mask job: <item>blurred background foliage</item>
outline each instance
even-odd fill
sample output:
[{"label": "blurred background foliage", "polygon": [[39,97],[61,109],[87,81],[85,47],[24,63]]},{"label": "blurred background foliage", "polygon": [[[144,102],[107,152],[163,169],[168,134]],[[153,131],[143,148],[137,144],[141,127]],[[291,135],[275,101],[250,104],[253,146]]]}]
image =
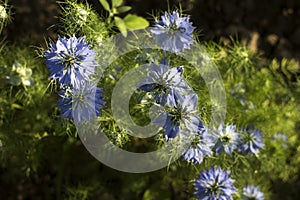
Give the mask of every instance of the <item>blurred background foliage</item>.
[{"label": "blurred background foliage", "polygon": [[[7,21],[0,35],[0,159],[0,197],[4,199],[101,199],[105,200],[122,199],[142,199],[146,200],[159,199],[193,199],[193,180],[200,169],[179,161],[166,168],[155,172],[142,174],[131,174],[120,172],[105,166],[93,158],[87,151],[76,136],[75,126],[59,117],[59,111],[56,107],[58,97],[55,92],[57,88],[49,83],[47,69],[38,47],[46,48],[48,37],[55,41],[58,35],[75,34],[79,36],[86,35],[89,42],[94,46],[98,45],[113,32],[119,31],[115,28],[108,26],[102,16],[108,17],[109,13],[102,7],[98,0],[88,0],[75,5],[64,1],[58,3],[54,0],[10,0],[6,11],[13,13],[12,18]],[[297,200],[300,195],[300,151],[299,131],[300,127],[300,69],[299,65],[300,33],[300,2],[296,0],[277,1],[260,0],[230,1],[212,0],[208,1],[198,0],[169,0],[171,8],[180,4],[184,13],[190,15],[194,25],[201,30],[199,39],[219,69],[225,84],[227,95],[227,121],[236,123],[239,127],[252,123],[264,132],[265,147],[258,157],[249,157],[245,160],[241,158],[224,158],[231,162],[240,159],[236,168],[240,169],[237,184],[242,185],[252,181],[261,185],[267,199],[278,199]],[[132,6],[130,13],[145,17],[151,24],[153,21],[152,14],[159,15],[161,11],[168,10],[168,1],[154,0],[124,0],[122,5]],[[66,15],[78,7],[88,10],[90,14],[84,23],[69,23],[77,15]],[[119,14],[120,18],[126,14]]]}]

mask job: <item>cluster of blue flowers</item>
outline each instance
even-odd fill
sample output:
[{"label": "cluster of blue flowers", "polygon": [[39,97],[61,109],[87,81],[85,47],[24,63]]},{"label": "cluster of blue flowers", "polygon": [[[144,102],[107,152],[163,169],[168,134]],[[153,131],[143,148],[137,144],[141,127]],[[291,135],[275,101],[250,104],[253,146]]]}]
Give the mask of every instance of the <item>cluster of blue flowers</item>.
[{"label": "cluster of blue flowers", "polygon": [[196,133],[196,137],[194,141],[187,151],[183,155],[183,159],[190,162],[194,164],[201,164],[205,156],[213,156],[213,151],[217,155],[222,153],[226,153],[231,156],[233,151],[237,150],[243,154],[258,154],[260,148],[264,146],[262,139],[262,133],[257,129],[253,127],[249,128],[249,127],[242,129],[238,133],[236,130],[236,126],[231,124],[232,125],[226,125],[222,124],[215,130],[210,130],[206,127]]},{"label": "cluster of blue flowers", "polygon": [[[195,138],[187,151],[183,152],[183,159],[195,164],[201,164],[205,156],[211,156],[226,153],[232,156],[233,151],[236,150],[242,154],[258,154],[259,150],[264,147],[262,139],[262,133],[252,125],[245,128],[238,129],[232,124],[226,125],[222,122],[217,129],[209,129],[196,114],[198,98],[197,94],[193,93],[192,89],[183,78],[184,66],[179,66],[170,68],[167,60],[164,57],[159,65],[152,63],[147,77],[138,84],[137,88],[153,94],[155,102],[164,107],[166,111],[153,120],[152,122],[160,126],[164,129],[164,134],[167,141],[181,135],[192,134]],[[157,42],[161,46],[164,51],[170,51],[176,54],[190,48],[194,40],[192,33],[195,28],[189,21],[189,17],[180,17],[178,12],[166,13],[160,20],[156,22],[155,26],[151,31]],[[212,168],[201,173],[199,178],[195,182],[196,189],[195,194],[201,199],[213,200],[222,199],[232,200],[232,195],[237,191],[233,184],[234,180],[229,177],[230,171],[224,171],[220,168]],[[243,189],[243,199],[252,199],[263,200],[263,195],[258,188],[252,186]]]},{"label": "cluster of blue flowers", "polygon": [[81,123],[85,121],[89,122],[94,116],[100,116],[100,110],[105,104],[103,97],[102,98],[103,89],[97,87],[96,83],[90,78],[94,73],[97,62],[95,61],[96,57],[96,52],[90,48],[88,43],[86,43],[84,37],[78,38],[74,36],[69,38],[63,37],[64,38],[59,37],[56,44],[50,44],[49,50],[45,51],[46,64],[50,72],[50,78],[57,80],[61,89],[58,93],[61,98],[58,102],[58,106],[61,110],[62,116],[64,118],[74,119],[75,124]]},{"label": "cluster of blue flowers", "polygon": [[230,125],[226,126],[223,124],[221,124],[218,129],[213,131],[213,134],[217,137],[217,141],[215,145],[217,155],[224,152],[230,155],[232,155],[233,150],[237,149],[237,150],[243,154],[258,154],[259,150],[260,149],[264,147],[264,145],[262,139],[262,133],[257,129],[253,126],[249,126],[245,128],[240,129],[238,133],[235,125]]},{"label": "cluster of blue flowers", "polygon": [[[183,154],[183,159],[194,164],[201,164],[206,156],[211,156],[226,153],[230,155],[236,150],[242,154],[258,154],[260,149],[264,146],[262,139],[262,133],[252,125],[238,130],[234,124],[225,125],[224,123],[220,124],[218,128],[210,129],[205,125],[197,114],[197,110],[198,96],[183,78],[184,68],[183,66],[170,67],[167,59],[163,58],[160,64],[151,63],[148,72],[148,76],[141,81],[137,86],[138,89],[152,94],[155,103],[159,104],[165,108],[165,112],[162,113],[151,122],[162,127],[166,141],[171,140],[178,136],[187,136],[192,135],[193,141],[189,148]],[[50,44],[49,50],[45,51],[46,64],[50,72],[50,78],[58,81],[61,91],[58,92],[60,98],[58,102],[58,106],[61,110],[62,117],[73,119],[76,125],[85,121],[89,122],[94,116],[99,116],[101,108],[105,105],[102,95],[103,89],[97,87],[96,82],[92,80],[91,76],[95,73],[95,67],[98,65],[96,61],[96,52],[90,48],[84,37],[80,38],[73,37],[69,38],[61,38],[60,36],[55,44]],[[190,48],[194,41],[192,34],[195,28],[189,20],[189,17],[180,17],[178,12],[164,14],[151,30],[153,36],[164,51],[170,51],[176,54]],[[201,173],[193,185],[196,187],[195,193],[200,199],[209,200],[215,200],[222,199],[231,200],[233,195],[237,190],[234,186],[234,180],[230,178],[230,171],[225,171],[218,167],[214,167]],[[257,187],[251,185],[244,188],[242,196],[243,199],[252,199],[263,200],[264,197]]]},{"label": "cluster of blue flowers", "polygon": [[[192,89],[183,78],[184,66],[178,66],[170,69],[167,59],[164,57],[159,65],[152,63],[150,67],[148,76],[137,85],[137,88],[152,93],[155,101],[162,106],[167,107],[166,112],[160,114],[157,118],[152,121],[153,123],[163,127],[165,137],[167,141],[176,137],[181,133],[183,134],[187,132],[201,133],[203,128],[203,124],[199,117],[195,114],[198,100],[197,94],[193,93]],[[152,35],[163,50],[178,53],[190,48],[190,46],[194,41],[192,33],[195,28],[189,21],[189,17],[180,17],[178,12],[175,11],[171,14],[166,12],[151,30]]]},{"label": "cluster of blue flowers", "polygon": [[[159,65],[152,63],[149,69],[148,77],[142,80],[136,87],[140,89],[152,93],[156,102],[162,106],[166,107],[166,112],[155,118],[152,122],[164,128],[164,134],[167,141],[174,138],[182,133],[189,132],[195,135],[195,141],[187,151],[183,153],[183,158],[193,163],[198,164],[202,163],[204,156],[212,156],[214,148],[216,156],[224,152],[231,155],[235,149],[244,154],[257,154],[260,148],[264,146],[262,140],[262,133],[253,127],[249,127],[242,129],[238,132],[235,125],[227,125],[222,124],[215,130],[210,130],[204,125],[200,118],[196,115],[198,98],[197,94],[193,93],[192,89],[183,78],[184,66],[179,66],[170,68],[167,59],[164,57]],[[161,18],[162,20],[157,21],[151,31],[157,39],[163,50],[172,51],[176,53],[189,49],[194,40],[192,34],[194,28],[189,21],[189,17],[180,17],[178,12],[171,13],[166,13]]]},{"label": "cluster of blue flowers", "polygon": [[200,132],[203,127],[203,124],[199,117],[195,113],[198,100],[197,94],[193,93],[190,86],[184,81],[182,75],[183,75],[184,67],[182,66],[171,68],[168,67],[168,63],[164,57],[160,65],[156,65],[152,63],[149,69],[149,76],[142,80],[136,87],[147,92],[152,92],[156,103],[166,107],[167,112],[162,113],[155,119],[152,122],[164,128],[165,137],[167,141],[176,137],[180,132],[185,131],[196,132]]}]

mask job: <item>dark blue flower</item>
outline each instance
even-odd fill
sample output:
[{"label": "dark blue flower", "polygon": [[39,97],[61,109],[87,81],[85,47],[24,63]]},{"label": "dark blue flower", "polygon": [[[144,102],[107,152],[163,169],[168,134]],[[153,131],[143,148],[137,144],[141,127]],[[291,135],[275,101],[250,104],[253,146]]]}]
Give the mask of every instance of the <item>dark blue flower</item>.
[{"label": "dark blue flower", "polygon": [[259,187],[256,187],[252,185],[250,185],[248,186],[243,188],[242,199],[243,200],[264,200],[264,194],[261,192]]},{"label": "dark blue flower", "polygon": [[96,56],[96,52],[90,49],[89,44],[85,42],[85,37],[77,38],[74,36],[70,38],[63,38],[59,37],[56,44],[50,44],[50,49],[45,52],[46,64],[50,72],[50,78],[57,79],[62,86],[71,86],[76,87],[82,81],[88,81],[90,75],[94,73],[94,68],[98,65],[95,61]]},{"label": "dark blue flower", "polygon": [[176,92],[174,91],[181,93],[186,93],[192,89],[188,86],[188,85],[182,78],[183,70],[184,70],[183,66],[180,66],[169,69],[167,59],[163,59],[160,65],[158,66],[155,64],[153,62],[149,68],[149,76],[142,80],[137,86],[137,88],[143,90],[147,92],[154,92],[154,98],[156,102],[162,105],[169,104],[170,102],[173,98],[172,94]]},{"label": "dark blue flower", "polygon": [[168,140],[176,137],[181,130],[187,130],[195,134],[198,130],[203,128],[203,124],[199,117],[195,114],[198,98],[197,94],[190,94],[185,96],[181,96],[177,91],[171,97],[170,103],[167,111],[161,114],[156,118],[152,121],[153,123],[163,127],[166,140]]},{"label": "dark blue flower", "polygon": [[230,155],[232,155],[233,150],[237,148],[239,141],[239,133],[236,132],[236,126],[234,125],[230,125],[224,126],[226,125],[222,124],[218,127],[218,129],[214,131],[214,133],[217,139],[215,146],[216,152],[217,155],[224,152]]},{"label": "dark blue flower", "polygon": [[59,92],[60,98],[58,102],[58,106],[61,110],[62,117],[67,118],[74,119],[75,124],[81,123],[85,121],[89,122],[93,118],[100,115],[100,109],[104,107],[105,103],[103,97],[101,96],[103,92],[103,88],[97,88],[95,83],[87,82],[82,82],[78,88],[69,89],[63,90]]},{"label": "dark blue flower", "polygon": [[194,183],[195,188],[195,192],[194,194],[199,197],[200,200],[233,200],[232,196],[236,191],[236,189],[233,184],[234,180],[230,178],[230,171],[223,171],[219,166],[218,168],[212,167],[212,168],[201,173],[200,173],[199,177]]},{"label": "dark blue flower", "polygon": [[187,151],[183,153],[183,159],[193,163],[196,164],[201,164],[205,156],[212,156],[213,153],[212,150],[213,145],[214,147],[215,139],[213,135],[208,133],[208,130],[205,126],[203,129],[199,129],[191,145]]},{"label": "dark blue flower", "polygon": [[179,17],[179,13],[174,11],[172,14],[170,13],[165,12],[165,16],[161,16],[161,20],[157,21],[156,22],[155,27],[152,28],[151,31],[155,38],[157,43],[166,51],[171,51],[177,53],[190,48],[190,46],[194,41],[192,34],[193,30],[194,32],[195,27],[193,27],[191,22],[189,22],[189,17]]},{"label": "dark blue flower", "polygon": [[259,151],[259,149],[263,148],[264,144],[263,143],[262,137],[263,137],[261,132],[257,129],[252,126],[250,126],[243,130],[242,129],[240,136],[239,149],[242,153],[247,154],[257,154]]}]

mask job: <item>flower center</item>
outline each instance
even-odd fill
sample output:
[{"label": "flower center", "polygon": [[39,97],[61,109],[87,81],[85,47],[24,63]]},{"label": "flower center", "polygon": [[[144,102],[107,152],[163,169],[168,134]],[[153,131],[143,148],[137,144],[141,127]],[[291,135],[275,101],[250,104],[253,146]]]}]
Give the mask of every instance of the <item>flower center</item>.
[{"label": "flower center", "polygon": [[78,93],[79,94],[74,94],[73,93],[72,102],[74,106],[72,107],[76,108],[80,108],[78,107],[82,108],[87,107],[86,100],[87,102],[86,94]]},{"label": "flower center", "polygon": [[170,114],[173,118],[173,121],[178,122],[182,119],[183,115],[182,110],[177,108],[173,108],[170,113]]},{"label": "flower center", "polygon": [[182,27],[178,27],[176,23],[170,23],[169,27],[169,31],[170,29],[174,34],[174,32],[179,31],[182,33],[185,33],[186,32],[186,28]]},{"label": "flower center", "polygon": [[246,132],[243,134],[243,139],[241,139],[245,142],[251,142],[252,141],[253,143],[254,140],[253,135]]},{"label": "flower center", "polygon": [[73,97],[75,101],[82,102],[84,101],[83,95],[81,94],[75,94],[74,97]]},{"label": "flower center", "polygon": [[221,138],[221,142],[225,144],[229,143],[231,141],[231,137],[230,137],[227,135],[226,135]]},{"label": "flower center", "polygon": [[163,85],[159,85],[155,88],[158,90],[158,93],[163,93],[168,94],[169,92],[169,87]]},{"label": "flower center", "polygon": [[155,88],[159,93],[163,92],[164,93],[169,93],[169,88],[170,88],[168,80],[163,79],[165,78],[160,78],[157,83]]},{"label": "flower center", "polygon": [[214,193],[215,192],[219,189],[219,187],[218,183],[214,183],[216,184],[212,185],[211,189]]},{"label": "flower center", "polygon": [[71,66],[75,63],[76,59],[74,56],[67,55],[62,62],[63,65],[67,66]]},{"label": "flower center", "polygon": [[216,197],[218,197],[219,190],[220,188],[218,182],[213,183],[215,184],[210,185],[210,187],[208,189],[211,194]]},{"label": "flower center", "polygon": [[170,112],[169,110],[169,114],[172,118],[172,120],[174,123],[178,123],[183,119],[187,118],[189,114],[189,111],[188,113],[184,107],[183,109],[180,105],[176,108],[172,108]]},{"label": "flower center", "polygon": [[196,137],[192,142],[191,146],[194,147],[195,147],[199,144],[200,144],[203,139],[203,136],[198,136],[200,137]]}]

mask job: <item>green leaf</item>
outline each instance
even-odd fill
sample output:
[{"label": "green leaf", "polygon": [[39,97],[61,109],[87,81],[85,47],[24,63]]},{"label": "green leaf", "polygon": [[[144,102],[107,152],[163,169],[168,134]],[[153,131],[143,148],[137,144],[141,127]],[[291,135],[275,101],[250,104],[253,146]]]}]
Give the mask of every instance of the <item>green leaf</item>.
[{"label": "green leaf", "polygon": [[105,0],[99,0],[99,1],[102,5],[104,9],[110,12],[110,8],[109,3]]},{"label": "green leaf", "polygon": [[123,6],[116,8],[118,14],[119,13],[123,13],[128,11],[132,9],[130,6]]},{"label": "green leaf", "polygon": [[113,7],[117,7],[121,5],[123,1],[124,0],[112,0],[112,5]]},{"label": "green leaf", "polygon": [[126,37],[127,35],[127,30],[126,25],[124,21],[125,20],[123,20],[119,17],[114,17],[114,18],[116,25],[119,29],[122,34],[122,35]]},{"label": "green leaf", "polygon": [[145,19],[142,17],[140,17],[136,15],[129,14],[124,18],[124,22],[125,24],[127,29],[130,30],[134,30],[141,29],[145,28],[149,26],[149,22]]},{"label": "green leaf", "polygon": [[23,109],[23,107],[21,105],[13,103],[11,106],[13,109]]}]

